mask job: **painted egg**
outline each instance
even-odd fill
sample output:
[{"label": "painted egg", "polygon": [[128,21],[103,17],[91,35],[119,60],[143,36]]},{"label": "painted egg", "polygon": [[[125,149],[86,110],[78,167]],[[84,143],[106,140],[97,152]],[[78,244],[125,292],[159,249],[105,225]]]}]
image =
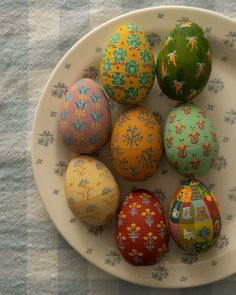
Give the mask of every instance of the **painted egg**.
[{"label": "painted egg", "polygon": [[172,109],[168,116],[165,124],[164,137],[164,143],[165,153],[168,160],[178,171],[179,173],[188,177],[206,175],[210,170],[214,162],[218,155],[219,145],[215,130],[213,124],[210,119],[203,110],[191,103],[184,103]]},{"label": "painted egg", "polygon": [[169,239],[168,229],[164,212],[162,205],[158,199],[156,198],[154,194],[146,190],[139,189],[134,191],[133,191],[127,195],[119,211],[116,229],[116,238],[118,247],[126,261],[135,266],[152,265],[158,262],[163,257],[167,250]]},{"label": "painted egg", "polygon": [[157,59],[156,68],[157,77],[160,88],[164,92],[166,96],[172,99],[183,101],[191,100],[201,92],[207,83],[211,73],[212,65],[211,48],[201,28],[196,24],[188,21],[177,26],[168,36],[165,40],[162,46]]},{"label": "painted egg", "polygon": [[128,23],[119,27],[112,35],[108,44],[104,49],[100,65],[101,81],[105,91],[109,97],[123,104],[129,104],[133,105],[145,98],[149,92],[153,85],[155,77],[155,62],[153,52],[144,34],[137,25]]},{"label": "painted egg", "polygon": [[86,78],[76,82],[69,90],[63,99],[60,107],[59,118],[59,133],[66,147],[71,151],[78,154],[91,154],[100,149],[106,142],[110,133],[111,117],[109,106],[107,100],[100,87],[96,82],[88,78]]},{"label": "painted egg", "polygon": [[155,117],[155,116],[146,109],[140,106],[136,106],[127,110],[127,111],[119,116],[113,128],[111,139],[111,157],[113,166],[117,173],[127,180],[137,181],[140,180],[144,180],[152,176],[157,171],[162,154],[162,136],[160,130],[160,126]]},{"label": "painted egg", "polygon": [[169,217],[169,226],[170,232],[176,244],[184,250],[193,253],[201,253],[206,251],[214,245],[219,237],[221,230],[221,220],[218,202],[215,197],[203,183],[197,180],[186,180],[182,185],[178,187],[170,206]]},{"label": "painted egg", "polygon": [[94,158],[89,156],[82,155],[72,159],[66,171],[66,180],[65,191],[67,203],[71,211],[82,221],[93,226],[98,226],[107,223],[115,214],[119,204],[119,189],[114,177],[106,166],[102,163]]}]

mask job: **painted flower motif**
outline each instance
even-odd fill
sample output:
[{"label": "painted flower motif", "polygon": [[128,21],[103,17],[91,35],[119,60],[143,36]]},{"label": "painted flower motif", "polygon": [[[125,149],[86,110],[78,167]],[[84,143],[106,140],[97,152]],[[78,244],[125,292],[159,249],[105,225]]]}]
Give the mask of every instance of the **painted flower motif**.
[{"label": "painted flower motif", "polygon": [[82,120],[78,120],[72,123],[76,130],[77,131],[81,131],[85,129],[87,125],[86,123],[81,121]]},{"label": "painted flower motif", "polygon": [[124,203],[123,201],[123,206],[127,205],[132,198],[133,200],[133,195],[134,194],[130,193],[126,196]]},{"label": "painted flower motif", "polygon": [[102,51],[102,57],[106,56],[107,50],[107,48],[104,48]]},{"label": "painted flower motif", "polygon": [[67,102],[71,101],[71,100],[73,97],[72,93],[68,93],[66,96],[66,100]]},{"label": "painted flower motif", "polygon": [[145,243],[145,247],[150,251],[152,251],[155,247],[155,240],[157,240],[157,236],[155,236],[152,232],[148,232],[146,236],[145,236],[142,238],[146,241]]},{"label": "painted flower motif", "polygon": [[95,112],[91,114],[92,119],[97,122],[97,121],[101,121],[103,117],[104,114],[103,114],[99,112]]},{"label": "painted flower motif", "polygon": [[112,67],[112,63],[109,58],[108,58],[104,60],[103,65],[103,69],[105,73],[108,73],[111,69]]},{"label": "painted flower motif", "polygon": [[91,144],[93,145],[97,145],[99,142],[99,137],[96,135],[93,136],[89,138],[91,139],[89,139]]},{"label": "painted flower motif", "polygon": [[146,43],[149,47],[150,48],[151,47],[150,44],[149,40],[145,34],[144,37]]},{"label": "painted flower motif", "polygon": [[130,205],[129,206],[130,209],[129,212],[132,217],[136,215],[137,215],[138,211],[138,210],[141,206],[141,205],[136,203],[135,201],[134,203],[133,203]]},{"label": "painted flower motif", "polygon": [[152,168],[158,165],[158,162],[154,151],[152,147],[147,147],[149,148],[145,148],[137,157],[137,161],[138,160],[142,167],[147,169]]},{"label": "painted flower motif", "polygon": [[119,232],[117,236],[117,241],[118,239],[119,249],[120,247],[121,251],[124,251],[125,247],[124,241],[126,240],[126,237],[122,235],[123,234]]},{"label": "painted flower motif", "polygon": [[118,48],[114,51],[113,56],[113,57],[115,60],[116,61],[120,63],[120,62],[124,61],[124,60],[127,55],[127,53],[125,49],[123,48]]},{"label": "painted flower motif", "polygon": [[140,195],[141,200],[142,198],[142,203],[146,205],[147,207],[150,203],[151,196],[150,196],[146,193],[142,193],[142,195]]},{"label": "painted flower motif", "polygon": [[120,211],[119,215],[118,216],[118,226],[121,226],[122,225],[125,218],[126,218],[126,213],[125,215],[123,211]]},{"label": "painted flower motif", "polygon": [[82,86],[82,87],[78,89],[79,93],[82,97],[86,97],[86,95],[90,89],[91,88],[88,88],[84,86]]},{"label": "painted flower motif", "polygon": [[113,46],[114,45],[120,40],[120,34],[119,33],[115,33],[111,38],[110,42]]},{"label": "painted flower motif", "polygon": [[139,146],[140,142],[143,140],[143,136],[142,132],[138,129],[139,128],[135,126],[133,127],[129,126],[126,130],[126,134],[123,134],[123,142],[127,144],[127,146],[130,146],[131,148],[135,145],[136,147]]},{"label": "painted flower motif", "polygon": [[70,112],[63,111],[62,113],[61,111],[61,118],[63,121],[66,120]]},{"label": "painted flower motif", "polygon": [[122,87],[125,83],[125,78],[123,74],[119,73],[115,73],[111,75],[113,76],[112,77],[111,79],[113,83],[114,84],[119,87]]},{"label": "painted flower motif", "polygon": [[148,64],[150,62],[151,56],[150,51],[146,49],[143,49],[140,53],[141,60],[142,60],[144,64]]},{"label": "painted flower motif", "polygon": [[137,32],[140,31],[138,26],[132,23],[128,23],[127,26],[129,30],[133,32]]},{"label": "painted flower motif", "polygon": [[127,39],[127,42],[131,48],[138,48],[141,43],[141,41],[138,35],[136,34],[130,34]]},{"label": "painted flower motif", "polygon": [[124,92],[125,93],[125,97],[128,98],[132,99],[137,97],[138,95],[138,90],[136,88],[130,87],[131,88],[126,88]]},{"label": "painted flower motif", "polygon": [[141,86],[145,86],[149,83],[150,79],[150,74],[148,73],[144,73],[140,74],[139,78],[139,82]]},{"label": "painted flower motif", "polygon": [[159,235],[161,238],[162,239],[164,239],[165,235],[167,234],[166,229],[166,224],[161,220],[159,224],[157,224],[157,228],[160,230]]},{"label": "painted flower motif", "polygon": [[130,60],[130,61],[126,63],[125,67],[125,71],[132,76],[135,76],[139,69],[139,65],[136,61],[132,60]]},{"label": "painted flower motif", "polygon": [[127,229],[129,232],[128,237],[129,235],[129,237],[132,241],[133,242],[137,241],[135,240],[139,238],[140,234],[138,231],[140,231],[140,227],[138,225],[137,227],[135,223],[131,223],[131,225],[127,227]]},{"label": "painted flower motif", "polygon": [[153,217],[155,214],[155,212],[150,210],[149,208],[146,208],[144,212],[141,213],[142,216],[145,217],[145,223],[150,227],[151,227],[154,221]]},{"label": "painted flower motif", "polygon": [[130,252],[129,251],[129,256],[131,256],[134,262],[137,264],[141,262],[141,257],[143,256],[143,252],[139,251],[135,249],[131,249],[133,250]]},{"label": "painted flower motif", "polygon": [[107,84],[105,84],[104,89],[109,97],[113,97],[115,93],[114,89],[109,85]]}]

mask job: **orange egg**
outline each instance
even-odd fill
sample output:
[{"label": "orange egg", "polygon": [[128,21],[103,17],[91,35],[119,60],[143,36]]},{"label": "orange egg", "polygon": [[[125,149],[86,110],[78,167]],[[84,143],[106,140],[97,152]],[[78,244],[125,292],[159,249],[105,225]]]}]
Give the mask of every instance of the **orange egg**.
[{"label": "orange egg", "polygon": [[126,112],[120,115],[115,124],[112,132],[111,143],[111,154],[113,167],[117,172],[120,175],[126,180],[135,181],[145,180],[153,175],[157,171],[162,154],[162,136],[160,130],[160,126],[154,115],[145,108],[140,106],[136,106],[127,110]]}]

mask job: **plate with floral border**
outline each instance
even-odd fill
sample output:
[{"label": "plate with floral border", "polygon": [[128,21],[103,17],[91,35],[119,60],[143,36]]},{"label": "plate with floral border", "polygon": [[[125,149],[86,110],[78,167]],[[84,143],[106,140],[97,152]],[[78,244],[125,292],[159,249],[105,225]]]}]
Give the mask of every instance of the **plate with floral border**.
[{"label": "plate with floral border", "polygon": [[[43,202],[52,221],[62,235],[73,248],[92,263],[109,273],[122,279],[138,284],[152,287],[173,288],[181,288],[206,284],[223,278],[232,274],[236,271],[236,239],[235,235],[236,219],[236,184],[235,173],[236,159],[235,155],[236,141],[236,103],[234,90],[236,73],[236,21],[216,13],[196,8],[171,6],[150,8],[136,11],[117,17],[96,28],[76,43],[65,55],[53,71],[44,89],[35,115],[32,139],[32,163],[35,180]],[[162,41],[175,25],[186,20],[197,22],[203,29],[212,47],[213,61],[213,69],[208,84],[200,95],[195,99],[195,103],[206,111],[212,120],[217,131],[220,144],[220,152],[212,170],[207,176],[200,178],[203,182],[207,184],[217,197],[221,207],[222,223],[222,232],[218,241],[214,248],[204,254],[198,255],[189,255],[182,252],[171,240],[168,254],[155,266],[134,267],[126,263],[120,254],[116,246],[114,234],[115,220],[106,225],[95,228],[88,228],[74,217],[66,205],[64,193],[65,175],[67,164],[74,155],[67,151],[59,139],[57,129],[57,113],[62,97],[76,80],[86,77],[99,81],[99,63],[101,56],[101,52],[107,42],[107,38],[120,25],[127,22],[137,23],[147,36],[150,44],[153,48],[156,56]],[[120,186],[122,197],[133,188],[146,188],[153,192],[162,202],[166,210],[180,179],[178,175],[163,157],[159,170],[153,177],[142,183],[138,182],[133,183],[122,180],[111,168],[108,143],[96,156],[107,165],[114,173]],[[155,81],[154,86],[143,104],[153,112],[162,125],[169,111],[177,103],[165,97]],[[109,100],[113,123],[116,117],[125,108]]]}]

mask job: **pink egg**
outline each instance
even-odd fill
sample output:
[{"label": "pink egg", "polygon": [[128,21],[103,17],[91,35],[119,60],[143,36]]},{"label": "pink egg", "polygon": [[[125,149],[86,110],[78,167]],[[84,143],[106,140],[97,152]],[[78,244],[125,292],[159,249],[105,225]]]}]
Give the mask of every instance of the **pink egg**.
[{"label": "pink egg", "polygon": [[91,154],[100,149],[106,142],[110,134],[111,120],[110,108],[107,100],[99,85],[94,81],[88,78],[86,78],[75,82],[64,97],[61,104],[60,108],[58,124],[59,129],[59,133],[64,143],[69,150],[77,154]]}]

